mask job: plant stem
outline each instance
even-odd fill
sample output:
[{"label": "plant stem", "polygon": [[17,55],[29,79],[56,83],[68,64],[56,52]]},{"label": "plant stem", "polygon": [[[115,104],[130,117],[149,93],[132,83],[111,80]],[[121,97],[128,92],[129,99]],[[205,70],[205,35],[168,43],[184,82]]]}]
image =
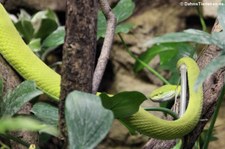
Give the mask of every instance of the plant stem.
[{"label": "plant stem", "polygon": [[200,9],[200,5],[199,7],[198,5],[197,10],[201,24],[202,28],[202,30],[206,32],[207,30],[207,29],[203,16],[202,11]]},{"label": "plant stem", "polygon": [[158,111],[163,112],[170,115],[171,116],[172,116],[175,120],[179,118],[179,116],[174,112],[169,109],[161,107],[148,107],[150,108],[145,108],[146,111]]},{"label": "plant stem", "polygon": [[118,34],[120,39],[122,42],[126,50],[127,50],[131,57],[132,57],[137,61],[143,65],[147,69],[156,76],[163,82],[166,84],[170,84],[166,79],[151,67],[147,64],[134,55],[129,49],[123,38],[121,34]]},{"label": "plant stem", "polygon": [[224,85],[221,92],[216,105],[214,113],[212,117],[212,119],[208,130],[206,136],[205,141],[203,147],[203,149],[207,149],[208,147],[209,142],[212,135],[213,129],[218,115],[220,107],[222,103],[225,91],[225,85]]}]

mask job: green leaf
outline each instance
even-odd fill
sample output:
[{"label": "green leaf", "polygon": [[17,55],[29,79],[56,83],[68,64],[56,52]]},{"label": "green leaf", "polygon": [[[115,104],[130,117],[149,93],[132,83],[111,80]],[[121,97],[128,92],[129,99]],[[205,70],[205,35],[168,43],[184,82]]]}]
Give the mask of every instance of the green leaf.
[{"label": "green leaf", "polygon": [[123,21],[132,15],[133,11],[135,7],[135,5],[133,1],[131,0],[120,0],[119,2],[113,10],[114,13],[117,19],[117,23],[119,23]]},{"label": "green leaf", "polygon": [[[161,68],[166,69],[172,71],[176,71],[176,62],[182,57],[187,56],[191,56],[194,52],[195,51],[193,47],[191,45],[184,43],[162,43],[160,44],[155,45],[152,47],[147,49],[147,51],[142,54],[139,58],[139,59],[148,64],[156,55],[160,55],[160,62]],[[137,72],[143,69],[144,67],[142,64],[137,61],[136,60],[134,67],[134,71]]]},{"label": "green leaf", "polygon": [[8,117],[4,117],[0,119],[0,133],[4,133],[8,131],[17,131],[21,130],[32,131],[36,131],[43,132],[56,136],[58,136],[58,132],[57,128],[49,125],[44,124],[34,119],[27,117],[21,117],[22,116],[13,118]]},{"label": "green leaf", "polygon": [[221,41],[224,41],[225,39],[225,31],[221,31],[223,32],[212,32],[212,38],[214,38],[216,40],[222,42],[220,44],[222,48],[222,53],[225,53],[225,43]]},{"label": "green leaf", "polygon": [[46,15],[45,13],[46,17],[46,18],[54,20],[58,25],[59,23],[59,22],[58,18],[56,14],[53,10],[48,9],[47,11],[46,9]]},{"label": "green leaf", "polygon": [[55,11],[49,10],[43,10],[45,11],[40,11],[35,14],[32,18],[31,21],[35,29],[35,32],[37,32],[37,31],[40,27],[41,23],[43,19],[48,19],[52,20],[57,24],[59,25],[59,22],[57,16],[54,12]]},{"label": "green leaf", "polygon": [[42,40],[46,38],[48,36],[54,31],[57,29],[58,25],[54,20],[46,18],[47,19],[42,19],[40,27],[36,33],[35,34],[35,38],[41,38]]},{"label": "green leaf", "polygon": [[19,12],[18,19],[21,20],[27,20],[27,21],[31,20],[31,15],[27,13],[24,9],[20,9],[20,14]]},{"label": "green leaf", "polygon": [[[119,23],[123,21],[132,15],[133,11],[135,6],[133,1],[131,0],[120,0],[118,4],[113,9],[114,14],[117,19],[117,23]],[[105,17],[101,11],[99,11],[98,14],[97,31],[97,39],[99,39],[101,37],[105,37],[106,27],[106,21]],[[127,30],[132,28],[131,25],[126,24],[122,25],[122,24],[116,28],[116,32],[118,33],[121,32],[125,32],[125,33],[129,31],[130,30]]]},{"label": "green leaf", "polygon": [[225,10],[225,0],[223,0],[220,2],[224,4],[222,5],[220,5],[218,9],[218,18],[219,22],[223,29],[224,31],[225,29],[225,16],[224,18]]},{"label": "green leaf", "polygon": [[181,149],[182,147],[182,140],[178,140],[180,141],[176,143],[176,145],[171,149]]},{"label": "green leaf", "polygon": [[207,65],[206,66],[200,73],[195,84],[195,90],[198,90],[196,89],[200,86],[198,85],[202,85],[202,84],[207,77],[208,77],[219,69],[225,66],[225,55],[221,55],[215,58]]},{"label": "green leaf", "polygon": [[115,117],[118,118],[124,118],[129,116],[137,112],[141,103],[148,98],[140,92],[132,91],[126,92],[122,92],[115,95],[111,97],[106,94],[103,93],[101,94],[100,95],[102,102],[103,106],[107,109],[109,109],[113,111]]},{"label": "green leaf", "polygon": [[170,33],[163,35],[159,37],[154,38],[146,42],[145,44],[147,47],[151,47],[152,45],[161,43],[176,42],[193,42],[203,44],[214,44],[220,47],[221,48],[223,48],[223,42],[222,44],[221,40],[217,40],[217,38],[215,38],[209,34],[203,31],[192,29],[187,29],[189,30],[185,30],[182,32],[174,33]]},{"label": "green leaf", "polygon": [[39,119],[45,123],[48,124],[57,126],[58,124],[58,108],[55,107],[49,104],[42,102],[38,102],[40,103],[37,103],[32,107],[31,112]]},{"label": "green leaf", "polygon": [[28,45],[32,50],[33,52],[37,52],[41,50],[41,39],[39,38],[35,39],[32,39]]},{"label": "green leaf", "polygon": [[101,38],[99,37],[104,37],[105,36],[106,28],[106,21],[105,17],[101,11],[99,11],[98,14],[97,29],[97,39]]},{"label": "green leaf", "polygon": [[15,26],[16,28],[24,39],[26,43],[29,43],[32,38],[33,38],[34,30],[33,25],[32,27],[31,21],[27,20],[22,20],[18,21],[16,24],[15,22]]},{"label": "green leaf", "polygon": [[[172,51],[176,50],[176,51],[178,50],[174,48],[172,44],[168,43],[170,44],[159,44],[154,46],[150,48],[139,57],[139,59],[146,63],[148,63],[157,55],[163,52],[170,52],[174,53]],[[136,62],[134,65],[134,71],[137,72],[143,69],[145,67],[142,64],[137,61]]]},{"label": "green leaf", "polygon": [[133,29],[134,26],[132,24],[124,23],[122,24],[117,25],[115,32],[116,33],[127,33],[132,29]]},{"label": "green leaf", "polygon": [[42,44],[42,46],[44,49],[53,48],[54,48],[64,43],[65,31],[64,27],[58,27],[57,30],[56,30],[53,32],[47,37],[45,39]]},{"label": "green leaf", "polygon": [[111,126],[113,118],[113,115],[111,111],[107,110],[102,106],[100,98],[92,94],[85,93],[77,91],[73,91],[66,97],[65,110],[65,117],[68,131],[69,141],[69,149],[78,149],[76,148],[85,149],[89,149],[93,148],[105,137],[109,130]]},{"label": "green leaf", "polygon": [[27,102],[41,94],[42,94],[42,91],[38,90],[36,87],[35,83],[32,81],[26,81],[22,83],[11,92],[10,92],[2,98],[4,99],[0,101],[0,116],[12,116],[17,112],[18,112],[23,105]]}]

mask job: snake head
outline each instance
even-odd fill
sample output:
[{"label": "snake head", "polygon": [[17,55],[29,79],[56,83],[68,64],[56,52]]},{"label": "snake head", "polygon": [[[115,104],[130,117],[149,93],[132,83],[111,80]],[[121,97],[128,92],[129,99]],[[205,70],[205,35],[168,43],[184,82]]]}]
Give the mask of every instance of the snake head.
[{"label": "snake head", "polygon": [[174,97],[175,97],[180,94],[180,86],[174,85],[165,85],[161,87],[156,89],[153,91],[151,93],[148,97],[154,102],[162,102],[174,99]]}]

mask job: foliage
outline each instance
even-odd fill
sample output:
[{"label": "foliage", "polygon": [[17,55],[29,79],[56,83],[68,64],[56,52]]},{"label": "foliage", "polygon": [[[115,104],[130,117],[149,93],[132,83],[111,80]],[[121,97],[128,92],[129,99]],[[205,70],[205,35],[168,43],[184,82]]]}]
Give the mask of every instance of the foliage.
[{"label": "foliage", "polygon": [[[133,27],[133,25],[132,24],[124,23],[120,23],[125,20],[132,15],[133,11],[135,6],[133,1],[131,0],[120,0],[117,5],[113,8],[113,12],[115,15],[117,19],[117,24],[115,32],[118,33],[128,33]],[[98,39],[101,37],[105,37],[106,27],[106,20],[102,12],[100,10],[98,13],[97,36],[97,40]]]},{"label": "foliage", "polygon": [[66,98],[65,111],[65,115],[68,132],[69,140],[69,148],[71,149],[80,148],[89,149],[93,148],[105,137],[111,126],[113,118],[113,115],[111,111],[107,110],[102,106],[100,98],[92,94],[85,93],[77,91],[72,91]]},{"label": "foliage", "polygon": [[39,102],[35,104],[34,104],[31,110],[31,111],[37,118],[45,123],[50,125],[54,125],[57,126],[58,124],[58,108],[55,107],[49,104],[43,102]]},{"label": "foliage", "polygon": [[129,116],[137,112],[142,102],[148,98],[140,92],[132,91],[134,92],[129,91],[131,92],[121,92],[111,97],[108,95],[104,93],[100,94],[100,95],[102,102],[103,106],[107,109],[112,110],[115,117],[116,118],[124,118]]},{"label": "foliage", "polygon": [[18,112],[23,105],[27,102],[43,93],[43,92],[37,89],[35,83],[32,81],[26,81],[22,83],[12,91],[9,91],[0,101],[0,117],[5,116],[12,116],[17,112]]},{"label": "foliage", "polygon": [[58,19],[56,15],[53,11],[49,10],[40,11],[35,14],[32,16],[25,11],[26,10],[21,10],[19,15],[17,19],[14,19],[14,22],[15,26],[24,40],[33,51],[40,57],[44,60],[47,54],[53,50],[60,45],[64,44],[64,39],[65,33],[64,26],[60,26]]},{"label": "foliage", "polygon": [[[65,31],[64,26],[60,26],[57,15],[53,12],[54,11],[48,10],[40,11],[35,14],[32,16],[25,11],[26,10],[21,9],[20,13],[17,18],[14,15],[14,20],[15,26],[23,38],[24,40],[33,51],[43,60],[46,58],[46,55],[64,43]],[[134,3],[130,0],[120,0],[120,1],[113,10],[117,19],[118,26],[116,28],[116,33],[127,33],[133,28],[133,24],[124,23],[120,23],[129,17],[133,13],[134,7]],[[106,20],[102,12],[100,10],[98,13],[97,38],[103,37],[105,36],[106,28]]]},{"label": "foliage", "polygon": [[18,86],[12,91],[8,91],[8,92],[4,97],[2,92],[3,86],[2,82],[1,80],[0,89],[1,87],[0,94],[1,94],[0,98],[0,135],[5,133],[9,131],[28,130],[31,131],[38,131],[41,133],[46,133],[57,136],[58,134],[56,127],[46,124],[43,123],[30,117],[20,116],[14,117],[12,118],[21,108],[25,104],[29,101],[43,93],[39,90],[36,87],[35,83],[32,81],[26,81],[22,83]]},{"label": "foliage", "polygon": [[[218,11],[218,19],[221,26],[223,30],[220,32],[214,32],[210,34],[203,31],[193,29],[189,29],[182,32],[165,34],[159,37],[154,38],[146,42],[145,44],[148,48],[146,52],[142,54],[139,58],[136,58],[136,62],[134,68],[135,71],[137,72],[146,67],[142,62],[148,63],[157,55],[159,55],[161,68],[169,70],[173,72],[176,63],[178,59],[184,56],[192,56],[194,51],[194,47],[189,43],[209,44],[218,46],[221,50],[220,55],[211,61],[201,72],[196,82],[195,87],[196,88],[203,83],[206,78],[217,70],[225,66],[225,43],[223,42],[225,39],[225,19],[224,15],[225,11],[225,0],[222,0],[223,5],[220,5]],[[219,108],[219,102],[212,119],[209,130],[202,132],[200,139],[196,143],[198,148],[200,147],[207,148],[209,142],[214,137],[212,133]],[[201,22],[205,31],[205,25],[202,16],[200,16]],[[181,143],[179,142],[174,148],[180,148]],[[179,45],[183,45],[182,44],[186,45],[187,49],[183,47],[179,48]],[[186,52],[186,54],[180,54],[179,51]],[[223,98],[219,96],[219,100],[220,102]],[[169,64],[165,67],[163,64]],[[172,76],[175,76],[172,72]],[[222,91],[224,93],[224,87]],[[176,58],[173,57],[175,54]],[[149,68],[148,70],[152,72]],[[204,141],[204,146],[202,145]]]},{"label": "foliage", "polygon": [[[66,112],[67,125],[69,132],[70,148],[80,147],[91,148],[97,145],[105,136],[109,130],[113,119],[113,113],[103,107],[102,107],[100,98],[93,95],[74,91],[67,97]],[[40,11],[32,16],[24,10],[21,10],[19,15],[14,17],[14,24],[27,45],[43,60],[45,59],[47,54],[64,43],[65,30],[64,26],[60,26],[57,16],[53,11],[49,10]],[[58,124],[58,109],[52,105],[42,102],[36,102],[31,110],[37,120],[24,117],[3,119],[5,123],[0,123],[0,125],[3,131],[7,130],[7,131],[20,129],[45,131],[56,136],[56,130],[55,128]],[[35,87],[34,82],[26,81],[15,89],[15,90],[4,96],[2,102],[0,102],[1,111],[0,112],[1,116],[12,116],[27,102],[43,93]],[[116,14],[118,25],[116,29],[116,33],[122,32],[127,33],[134,25],[121,23],[123,21],[129,17],[132,13],[134,8],[134,3],[130,0],[121,0],[112,11]],[[98,38],[104,37],[106,29],[106,19],[100,10],[98,16]],[[29,121],[29,125],[22,125],[22,120]],[[13,121],[17,126],[10,125]],[[8,127],[5,127],[6,122]],[[75,140],[76,144],[72,142]]]},{"label": "foliage", "polygon": [[[182,57],[187,56],[192,57],[195,49],[194,48],[192,45],[185,43],[181,42],[181,43],[170,42],[172,43],[161,43],[153,46],[147,49],[147,51],[142,54],[139,58],[141,60],[146,63],[148,63],[157,55],[159,55],[160,59],[160,65],[162,69],[168,70],[172,72],[171,76],[170,83],[176,83],[179,75],[176,68],[176,62]],[[134,66],[134,71],[137,72],[143,69],[145,67],[138,61],[137,60]]]},{"label": "foliage", "polygon": [[50,125],[47,125],[40,122],[32,118],[27,117],[23,116],[24,117],[20,116],[22,117],[9,118],[11,117],[4,117],[0,119],[0,134],[3,134],[7,132],[8,131],[28,130],[31,131],[38,131],[44,133],[44,132],[56,136],[58,135],[58,132],[56,128]]},{"label": "foliage", "polygon": [[[136,92],[122,92],[117,94],[112,97],[104,93],[100,95],[101,99],[94,95],[77,91],[73,91],[66,97],[65,114],[67,127],[69,134],[69,140],[70,148],[93,148],[105,137],[111,126],[114,114],[115,118],[123,118],[131,115],[137,111],[141,103],[147,99],[142,93]],[[193,56],[195,47],[189,42],[193,42],[203,44],[213,44],[223,49],[220,56],[211,62],[201,73],[198,80],[197,85],[201,84],[208,75],[218,69],[224,66],[224,57],[225,44],[220,41],[225,39],[224,31],[219,33],[215,33],[209,34],[199,30],[189,29],[182,32],[176,33],[170,33],[150,40],[145,44],[148,48],[146,52],[141,55],[136,61],[134,68],[135,72],[141,71],[144,67],[143,63],[148,63],[157,55],[159,55],[161,68],[171,71],[174,78],[178,78],[175,72],[176,61],[184,56]],[[34,83],[29,81],[22,84],[16,89],[8,94],[7,96],[2,97],[2,92],[0,92],[0,96],[4,99],[0,101],[0,114],[2,117],[0,120],[0,133],[5,133],[6,131],[26,129],[27,130],[46,132],[53,135],[57,135],[57,131],[55,127],[58,123],[58,109],[52,105],[42,102],[35,103],[31,111],[37,120],[24,117],[9,118],[4,116],[13,116],[24,104],[42,93],[36,88]],[[65,30],[63,26],[60,26],[56,14],[50,10],[41,11],[32,16],[23,10],[22,9],[15,23],[15,26],[20,33],[24,40],[36,54],[45,59],[46,55],[60,45],[64,43]],[[116,33],[128,33],[133,27],[134,25],[121,23],[129,17],[130,17],[134,9],[134,4],[132,0],[120,0],[118,4],[113,8],[117,21]],[[105,36],[106,28],[106,20],[102,12],[98,11],[98,26],[97,37],[98,39]],[[225,7],[220,6],[218,12],[219,21],[225,30],[224,18],[222,16],[225,12]],[[30,124],[28,125],[23,125],[24,121]],[[176,82],[176,80],[172,78],[171,82]],[[2,91],[2,86],[0,86],[0,91]],[[130,129],[132,133],[134,130]]]},{"label": "foliage", "polygon": [[[220,56],[215,59],[206,66],[200,74],[197,81],[196,82],[196,89],[198,85],[202,84],[205,79],[211,74],[220,68],[222,68],[225,64],[221,61],[224,59],[225,49],[225,43],[220,41],[225,41],[225,34],[224,28],[223,30],[222,32],[213,32],[212,34],[206,33],[206,32],[194,29],[189,29],[182,32],[174,33],[169,33],[152,39],[146,42],[145,45],[150,48],[142,55],[141,55],[140,59],[148,63],[154,56],[159,54],[160,55],[160,59],[166,60],[171,59],[171,57],[167,58],[168,54],[163,55],[162,57],[163,49],[157,51],[157,47],[164,43],[171,44],[171,43],[176,44],[184,42],[192,42],[202,44],[211,44],[216,45],[220,48],[222,49]],[[225,27],[224,23],[224,19],[223,15],[225,11],[225,5],[220,5],[218,11],[218,19],[222,28],[223,28]],[[136,61],[135,70],[138,71],[144,67],[137,62]],[[225,0],[221,1],[225,4]],[[152,52],[148,52],[152,50],[153,48]],[[174,59],[171,60],[174,62]],[[179,55],[182,56],[184,55]]]}]

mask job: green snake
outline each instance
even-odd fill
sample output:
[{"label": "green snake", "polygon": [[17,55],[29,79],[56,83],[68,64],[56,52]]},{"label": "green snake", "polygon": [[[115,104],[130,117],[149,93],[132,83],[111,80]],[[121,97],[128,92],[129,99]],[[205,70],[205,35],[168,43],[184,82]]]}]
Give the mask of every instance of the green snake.
[{"label": "green snake", "polygon": [[[51,69],[36,56],[24,42],[17,31],[4,7],[0,3],[0,53],[17,72],[24,78],[28,80],[34,80],[39,88],[44,92],[49,95],[54,99],[58,101],[60,93],[60,84],[61,76]],[[201,114],[203,99],[202,87],[200,86],[196,92],[194,89],[194,85],[196,80],[199,73],[199,69],[195,61],[188,57],[184,57],[178,61],[177,66],[178,67],[182,64],[186,65],[187,69],[188,84],[189,94],[189,103],[185,113],[182,117],[177,120],[171,121],[161,119],[151,114],[140,107],[138,112],[126,118],[122,119],[123,123],[128,126],[134,129],[143,134],[154,138],[161,139],[168,139],[181,138],[188,133],[195,127],[199,120]]]}]

